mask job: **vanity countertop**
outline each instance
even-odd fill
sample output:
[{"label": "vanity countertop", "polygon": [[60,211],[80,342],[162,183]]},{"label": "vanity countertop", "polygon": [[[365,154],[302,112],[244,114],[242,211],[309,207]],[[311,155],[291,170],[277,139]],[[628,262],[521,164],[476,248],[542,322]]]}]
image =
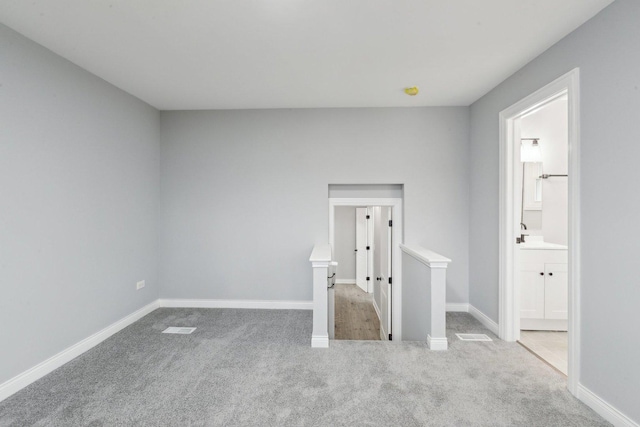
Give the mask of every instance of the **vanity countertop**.
[{"label": "vanity countertop", "polygon": [[531,242],[526,242],[519,244],[520,250],[566,250],[569,248],[565,245],[552,243],[540,241],[533,241]]}]

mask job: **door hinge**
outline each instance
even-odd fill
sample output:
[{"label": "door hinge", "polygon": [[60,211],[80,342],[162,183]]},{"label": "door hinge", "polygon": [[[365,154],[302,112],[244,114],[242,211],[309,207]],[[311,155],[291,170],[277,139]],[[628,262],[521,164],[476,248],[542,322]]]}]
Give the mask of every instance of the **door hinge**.
[{"label": "door hinge", "polygon": [[392,341],[392,334],[389,334],[389,341]]},{"label": "door hinge", "polygon": [[370,250],[370,246],[368,246],[367,245],[366,250]]},{"label": "door hinge", "polygon": [[370,281],[370,277],[366,277],[366,281]]},{"label": "door hinge", "polygon": [[366,219],[370,219],[370,215],[366,215]]},{"label": "door hinge", "polygon": [[389,220],[389,227],[392,227],[392,220]]},{"label": "door hinge", "polygon": [[392,284],[392,277],[389,277],[388,282],[390,284]]}]

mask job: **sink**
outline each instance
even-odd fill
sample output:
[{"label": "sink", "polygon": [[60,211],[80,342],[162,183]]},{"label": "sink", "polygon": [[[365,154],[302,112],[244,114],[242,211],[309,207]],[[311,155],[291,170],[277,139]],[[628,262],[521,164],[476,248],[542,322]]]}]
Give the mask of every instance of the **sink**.
[{"label": "sink", "polygon": [[566,250],[569,248],[565,245],[557,244],[548,242],[544,242],[543,236],[527,236],[525,242],[518,245],[522,250]]}]

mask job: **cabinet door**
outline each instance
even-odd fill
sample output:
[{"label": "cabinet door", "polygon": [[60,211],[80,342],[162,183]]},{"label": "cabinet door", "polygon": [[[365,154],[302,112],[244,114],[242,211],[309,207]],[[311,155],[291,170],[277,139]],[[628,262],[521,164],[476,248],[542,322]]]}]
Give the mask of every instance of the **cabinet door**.
[{"label": "cabinet door", "polygon": [[545,264],[541,263],[523,263],[521,268],[520,289],[520,318],[541,319],[545,318]]},{"label": "cabinet door", "polygon": [[545,264],[545,319],[568,319],[568,268],[567,264]]}]

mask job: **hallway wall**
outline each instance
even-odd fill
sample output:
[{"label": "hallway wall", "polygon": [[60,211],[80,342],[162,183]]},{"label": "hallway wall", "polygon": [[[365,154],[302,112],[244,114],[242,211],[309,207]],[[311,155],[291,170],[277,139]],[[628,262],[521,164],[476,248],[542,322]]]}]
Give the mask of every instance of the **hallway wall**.
[{"label": "hallway wall", "polygon": [[582,321],[581,354],[582,358],[581,379],[582,384],[633,419],[640,423],[640,407],[636,404],[640,392],[640,371],[636,368],[640,356],[640,342],[628,338],[637,335],[638,304],[640,300],[637,269],[640,247],[635,236],[639,230],[636,212],[640,211],[640,198],[636,196],[640,173],[637,162],[640,157],[640,145],[637,141],[640,134],[640,51],[637,45],[640,38],[640,3],[636,0],[617,0],[600,13],[512,76],[471,106],[470,221],[470,303],[494,320],[498,320],[498,116],[499,112],[576,67],[580,67],[581,89],[581,227],[582,244],[581,299]]}]

